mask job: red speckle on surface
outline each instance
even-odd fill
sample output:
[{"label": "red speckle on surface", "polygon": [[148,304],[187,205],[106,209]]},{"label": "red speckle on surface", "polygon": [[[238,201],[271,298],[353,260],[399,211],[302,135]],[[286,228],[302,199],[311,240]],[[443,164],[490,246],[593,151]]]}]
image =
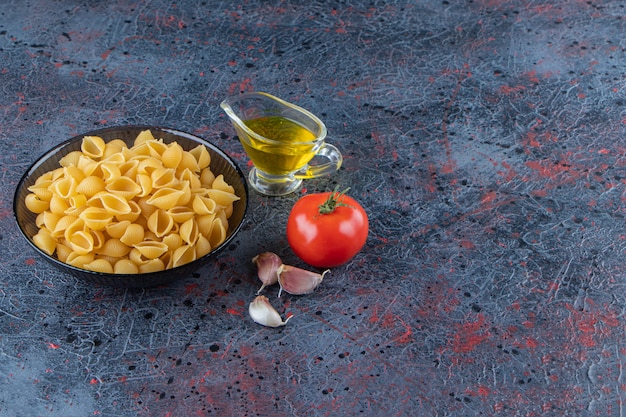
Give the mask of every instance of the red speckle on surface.
[{"label": "red speckle on surface", "polygon": [[35,264],[36,263],[35,259],[31,258],[27,258],[25,261],[25,264],[29,266],[31,266]]},{"label": "red speckle on surface", "polygon": [[[247,92],[254,91],[254,87],[253,87],[251,78],[245,78],[239,82],[231,83],[228,90],[229,91],[229,95],[233,95],[238,94],[242,92]],[[236,65],[236,61],[232,61],[228,64],[232,66]]]},{"label": "red speckle on surface", "polygon": [[185,293],[189,295],[192,294],[199,294],[201,289],[198,283],[193,283],[185,285]]},{"label": "red speckle on surface", "polygon": [[475,244],[471,241],[466,239],[462,239],[460,243],[460,246],[466,249],[475,249]]},{"label": "red speckle on surface", "polygon": [[373,324],[378,322],[380,319],[379,315],[378,314],[379,305],[375,305],[371,314],[368,320],[369,322]]},{"label": "red speckle on surface", "polygon": [[455,353],[467,353],[472,351],[480,344],[489,338],[491,334],[486,328],[486,322],[484,314],[480,313],[475,321],[457,325],[452,348]]},{"label": "red speckle on surface", "polygon": [[500,91],[501,93],[509,95],[517,93],[526,89],[526,87],[522,85],[512,86],[510,86],[504,85],[500,87]]},{"label": "red speckle on surface", "polygon": [[111,53],[113,49],[108,49],[103,53],[100,55],[101,59],[106,60],[109,56]]},{"label": "red speckle on surface", "polygon": [[233,315],[242,316],[242,312],[233,308],[230,308],[226,309],[226,311],[227,313]]},{"label": "red speckle on surface", "polygon": [[554,161],[546,160],[542,160],[540,161],[530,161],[526,162],[526,166],[534,170],[541,176],[547,178],[553,178],[560,174],[564,172],[568,172],[570,169],[568,165],[564,163],[554,163]]},{"label": "red speckle on surface", "polygon": [[497,196],[497,192],[495,191],[490,191],[485,195],[483,196],[481,200],[481,204],[491,204],[495,200]]},{"label": "red speckle on surface", "polygon": [[525,343],[526,347],[533,349],[538,347],[539,346],[539,342],[534,338],[530,337],[526,337],[528,338],[525,338]]},{"label": "red speckle on surface", "polygon": [[397,317],[397,320],[400,322],[404,329],[404,333],[398,337],[393,340],[399,344],[403,344],[410,343],[413,339],[412,335],[413,333],[411,326],[407,325],[400,317]]}]

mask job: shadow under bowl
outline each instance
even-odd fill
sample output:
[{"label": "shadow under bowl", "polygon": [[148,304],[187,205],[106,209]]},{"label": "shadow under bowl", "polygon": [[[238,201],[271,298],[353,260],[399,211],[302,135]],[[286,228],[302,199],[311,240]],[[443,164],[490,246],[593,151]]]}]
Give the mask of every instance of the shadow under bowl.
[{"label": "shadow under bowl", "polygon": [[[106,128],[92,131],[74,137],[54,147],[36,161],[21,178],[14,195],[13,208],[15,218],[20,231],[35,251],[47,261],[62,271],[68,273],[81,280],[97,284],[120,288],[147,288],[167,284],[189,276],[195,271],[215,258],[216,255],[229,245],[241,228],[248,208],[248,189],[244,174],[232,159],[215,145],[191,134],[165,127],[145,126],[138,125]],[[99,136],[106,142],[119,138],[131,148],[138,134],[145,130],[150,130],[156,139],[161,139],[166,143],[177,142],[184,150],[189,151],[200,144],[206,147],[211,157],[210,168],[216,175],[223,174],[226,182],[234,187],[236,195],[241,198],[234,203],[226,238],[220,245],[214,248],[207,254],[189,263],[173,268],[154,272],[135,274],[120,274],[95,272],[75,267],[59,260],[54,256],[50,256],[36,246],[31,238],[40,230],[35,223],[37,215],[29,211],[25,205],[25,196],[29,194],[28,187],[34,184],[37,178],[47,172],[58,168],[60,159],[72,151],[80,151],[83,136]]]}]

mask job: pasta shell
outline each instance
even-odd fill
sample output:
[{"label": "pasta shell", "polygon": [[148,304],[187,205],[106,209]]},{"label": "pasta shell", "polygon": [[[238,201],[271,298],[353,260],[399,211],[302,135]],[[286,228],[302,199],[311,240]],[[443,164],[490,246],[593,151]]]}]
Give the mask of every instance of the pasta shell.
[{"label": "pasta shell", "polygon": [[207,237],[212,247],[216,247],[220,245],[226,238],[226,234],[227,232],[222,221],[220,221],[218,217],[213,222],[212,228],[210,233]]},{"label": "pasta shell", "polygon": [[[50,208],[50,201],[46,201],[42,200],[34,193],[29,193],[25,198],[24,202],[27,209],[33,213],[37,214],[42,213]],[[63,210],[59,211],[55,211],[59,214],[63,213],[65,211]]]},{"label": "pasta shell", "polygon": [[233,186],[228,184],[225,180],[223,174],[221,174],[217,176],[211,184],[211,188],[216,190],[220,190],[231,194],[235,194],[235,190]]},{"label": "pasta shell", "polygon": [[69,177],[73,178],[77,184],[85,178],[85,174],[78,167],[74,165],[69,165],[71,166],[64,167],[64,176]]},{"label": "pasta shell", "polygon": [[132,224],[128,226],[128,227],[120,238],[119,238],[122,243],[128,246],[132,246],[144,240],[145,234],[145,229],[140,225],[136,224]]},{"label": "pasta shell", "polygon": [[129,214],[132,210],[131,206],[130,206],[128,201],[122,197],[112,193],[106,192],[101,192],[92,197],[88,202],[89,205],[96,207],[102,208],[112,215]]},{"label": "pasta shell", "polygon": [[81,155],[78,160],[77,165],[79,169],[83,172],[85,176],[95,175],[100,177],[101,173],[99,166],[99,163],[95,161],[89,157],[85,155]]},{"label": "pasta shell", "polygon": [[186,264],[196,259],[195,248],[191,245],[183,245],[174,251],[171,256],[170,262],[168,266],[172,268]]},{"label": "pasta shell", "polygon": [[109,261],[104,259],[95,259],[88,263],[83,264],[83,268],[89,270],[96,272],[107,273],[113,273],[113,267]]},{"label": "pasta shell", "polygon": [[94,207],[88,207],[80,213],[79,218],[82,219],[87,227],[93,230],[104,230],[108,224],[112,221],[113,215],[107,210],[102,208]]},{"label": "pasta shell", "polygon": [[102,231],[96,230],[91,230],[90,232],[93,238],[94,242],[94,250],[98,250],[104,246],[107,240],[107,239]]},{"label": "pasta shell", "polygon": [[128,255],[128,259],[138,266],[147,262],[149,260],[145,258],[138,249],[133,247],[129,253]]},{"label": "pasta shell", "polygon": [[32,238],[33,243],[40,249],[47,254],[51,256],[56,249],[57,244],[55,238],[53,237],[48,229],[40,229]]},{"label": "pasta shell", "polygon": [[100,164],[100,168],[102,172],[102,178],[106,183],[120,177],[121,173],[119,166],[117,164],[105,162]]},{"label": "pasta shell", "polygon": [[138,168],[139,162],[136,160],[129,160],[131,161],[126,161],[118,165],[122,176],[124,176],[130,178],[135,178],[138,173]]},{"label": "pasta shell", "polygon": [[167,210],[168,213],[175,222],[180,224],[194,217],[196,213],[192,209],[186,206],[176,206]]},{"label": "pasta shell", "polygon": [[105,189],[111,193],[124,197],[126,200],[130,200],[142,192],[142,187],[128,177],[124,176],[119,177],[114,179],[105,185]]},{"label": "pasta shell", "polygon": [[[75,216],[69,215],[64,215],[57,221],[53,230],[52,235],[56,238],[64,237],[66,230],[75,223],[79,219]],[[74,226],[74,229],[71,229],[71,231],[76,230],[80,230],[84,229],[84,224],[81,219],[81,223],[79,223],[79,227]]]},{"label": "pasta shell", "polygon": [[113,266],[113,272],[117,274],[135,274],[139,273],[139,268],[135,263],[128,259],[119,259]]},{"label": "pasta shell", "polygon": [[177,233],[171,233],[169,234],[163,238],[162,242],[166,244],[168,246],[168,250],[171,252],[177,248],[183,245],[183,240],[179,234]]},{"label": "pasta shell", "polygon": [[145,174],[150,175],[154,170],[163,168],[163,164],[158,160],[154,158],[150,157],[148,158],[144,158],[139,161],[138,165],[137,170],[139,174]]},{"label": "pasta shell", "polygon": [[232,203],[222,208],[222,212],[223,212],[227,219],[231,217],[233,213],[234,207],[234,206]]},{"label": "pasta shell", "polygon": [[192,195],[189,183],[185,182],[180,182],[176,188],[182,192],[177,205],[185,205],[191,201]]},{"label": "pasta shell", "polygon": [[53,171],[48,171],[43,174],[35,180],[35,184],[33,185],[39,185],[43,183],[48,183],[49,185],[52,181],[53,177]]},{"label": "pasta shell", "polygon": [[153,259],[147,262],[140,265],[139,266],[139,272],[141,273],[145,273],[161,271],[165,269],[165,264],[161,260],[157,258],[158,259]]},{"label": "pasta shell", "polygon": [[227,230],[229,226],[227,216],[226,218],[226,213],[222,210],[221,210],[216,213],[216,220],[220,221],[225,230]]},{"label": "pasta shell", "polygon": [[[44,217],[47,214],[53,214],[48,211],[44,211],[40,213],[35,217],[35,225],[39,228],[48,228],[45,226]],[[47,229],[51,230],[53,229],[49,228]],[[57,215],[55,214],[55,216],[59,216]]]},{"label": "pasta shell", "polygon": [[162,153],[161,159],[164,166],[170,168],[176,168],[180,163],[182,159],[183,151],[182,147],[178,143],[174,142],[169,144],[167,149]]},{"label": "pasta shell", "polygon": [[91,262],[95,259],[94,255],[90,253],[88,254],[80,254],[76,252],[72,251],[68,256],[65,262],[71,265],[76,267],[85,269],[84,265]]},{"label": "pasta shell", "polygon": [[52,182],[53,182],[63,177],[64,175],[64,169],[62,168],[57,168],[51,172],[51,176],[50,178]]},{"label": "pasta shell", "polygon": [[182,157],[182,158],[179,165],[178,164],[178,169],[181,171],[185,169],[189,169],[193,172],[200,172],[200,168],[197,161],[191,153],[187,152],[183,152]]},{"label": "pasta shell", "polygon": [[89,254],[93,251],[94,247],[94,243],[93,236],[89,232],[84,230],[81,230],[74,233],[70,236],[66,236],[70,245],[71,249],[76,253],[80,255],[85,255]]},{"label": "pasta shell", "polygon": [[72,151],[61,158],[59,161],[60,166],[64,167],[71,166],[78,166],[78,163],[80,158],[84,154],[80,151]]},{"label": "pasta shell", "polygon": [[198,225],[193,218],[188,220],[181,224],[179,230],[179,234],[183,241],[190,245],[194,245],[199,237],[199,230]]},{"label": "pasta shell", "polygon": [[160,238],[164,236],[170,232],[174,226],[175,223],[170,215],[166,211],[162,209],[158,209],[148,218],[147,225],[149,230],[153,232],[156,236]]},{"label": "pasta shell", "polygon": [[43,213],[43,223],[45,228],[49,230],[53,230],[56,228],[57,224],[61,218],[61,215],[53,213],[47,211]]},{"label": "pasta shell", "polygon": [[76,188],[76,192],[84,195],[87,197],[91,197],[100,192],[105,190],[105,183],[103,179],[97,176],[90,175],[86,177],[78,184]]},{"label": "pasta shell", "polygon": [[136,138],[134,142],[134,147],[147,141],[154,140],[155,140],[154,136],[150,130],[144,130],[139,133]]},{"label": "pasta shell", "polygon": [[150,151],[151,156],[160,160],[161,159],[161,155],[167,150],[167,145],[161,140],[147,140],[145,143],[147,147]]},{"label": "pasta shell", "polygon": [[207,188],[211,188],[211,187],[216,177],[210,168],[206,168],[201,171],[200,176],[200,180],[202,187]]},{"label": "pasta shell", "polygon": [[58,259],[62,262],[63,262],[67,263],[67,259],[69,255],[72,251],[69,247],[63,244],[59,243],[57,243],[56,248],[56,255]]},{"label": "pasta shell", "polygon": [[188,169],[184,169],[178,176],[178,179],[188,183],[191,190],[198,190],[202,188],[202,185],[200,179],[197,174]]},{"label": "pasta shell", "polygon": [[34,194],[41,200],[49,202],[52,197],[52,191],[49,190],[49,187],[52,182],[50,179],[45,181],[37,182],[33,185],[27,188],[30,192]]},{"label": "pasta shell", "polygon": [[240,199],[236,194],[225,191],[216,189],[208,189],[207,193],[210,198],[215,201],[216,204],[220,206],[227,206],[236,201]]},{"label": "pasta shell", "polygon": [[64,177],[55,181],[49,186],[49,190],[54,194],[64,199],[66,199],[73,195],[76,191],[77,182],[74,178],[70,177]]},{"label": "pasta shell", "polygon": [[189,153],[193,155],[197,162],[199,169],[201,170],[209,166],[211,161],[211,157],[207,149],[204,145],[199,145],[192,149]]},{"label": "pasta shell", "polygon": [[87,203],[87,199],[85,195],[83,194],[77,194],[79,193],[72,195],[68,200],[68,201],[70,208],[75,209],[80,209],[85,207]]},{"label": "pasta shell", "polygon": [[155,169],[151,172],[150,177],[152,181],[152,187],[155,188],[174,187],[178,183],[178,179],[176,177],[176,173],[174,169],[162,167]]},{"label": "pasta shell", "polygon": [[168,187],[166,188],[162,188],[153,193],[152,196],[148,198],[147,202],[152,205],[165,210],[171,209],[173,207],[178,205],[179,200],[183,197],[185,193],[181,190],[177,190],[173,188]]},{"label": "pasta shell", "polygon": [[204,197],[196,194],[193,198],[192,207],[195,213],[202,215],[212,214],[216,212],[217,206],[216,202],[212,198]]},{"label": "pasta shell", "polygon": [[120,238],[130,226],[131,222],[127,220],[123,220],[125,221],[112,222],[107,225],[105,229],[107,235],[113,238]]},{"label": "pasta shell", "polygon": [[196,250],[196,257],[199,258],[211,252],[212,248],[210,243],[208,239],[201,234],[200,234],[197,241],[195,246]]},{"label": "pasta shell", "polygon": [[157,209],[157,207],[149,203],[149,197],[143,197],[136,200],[136,204],[140,207],[142,218],[148,219]]},{"label": "pasta shell", "polygon": [[101,158],[104,154],[105,144],[104,140],[100,137],[96,136],[84,136],[81,146],[81,150],[83,154],[88,156],[93,159],[97,159]]},{"label": "pasta shell", "polygon": [[124,155],[120,152],[111,155],[105,156],[100,160],[104,163],[115,165],[118,166],[127,161]]},{"label": "pasta shell", "polygon": [[150,155],[150,151],[144,142],[143,144],[138,144],[129,149],[129,148],[122,149],[122,154],[127,161],[134,160],[141,161],[147,157],[151,159]]},{"label": "pasta shell", "polygon": [[105,159],[106,158],[116,154],[121,154],[122,150],[122,149],[127,148],[126,144],[123,140],[119,139],[115,139],[106,143],[103,155]]},{"label": "pasta shell", "polygon": [[168,249],[167,245],[164,243],[156,241],[143,241],[132,246],[138,250],[141,255],[147,259],[155,259],[159,257],[165,253]]},{"label": "pasta shell", "polygon": [[118,214],[114,217],[119,221],[126,221],[134,222],[138,220],[140,215],[142,214],[142,210],[138,203],[133,200],[129,200],[128,204],[131,210],[129,213],[123,214]]},{"label": "pasta shell", "polygon": [[151,177],[147,174],[137,174],[136,179],[137,183],[141,188],[141,192],[137,195],[140,197],[145,197],[149,195],[152,191],[153,188],[152,181]]},{"label": "pasta shell", "polygon": [[200,215],[195,218],[198,225],[199,230],[201,234],[208,237],[211,233],[216,215],[214,214]]},{"label": "pasta shell", "polygon": [[119,258],[125,256],[130,252],[131,248],[120,241],[120,239],[111,238],[105,241],[102,247],[96,250],[96,254],[101,255],[110,256],[115,258]]},{"label": "pasta shell", "polygon": [[65,214],[65,213],[70,207],[69,203],[63,199],[63,198],[53,194],[51,199],[50,200],[50,207],[47,209],[54,213],[61,214]]}]

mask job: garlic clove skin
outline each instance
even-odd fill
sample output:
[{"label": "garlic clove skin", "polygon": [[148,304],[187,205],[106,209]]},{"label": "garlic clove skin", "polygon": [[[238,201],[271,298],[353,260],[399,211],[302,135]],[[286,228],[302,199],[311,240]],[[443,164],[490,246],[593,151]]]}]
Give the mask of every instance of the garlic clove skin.
[{"label": "garlic clove skin", "polygon": [[296,267],[282,264],[278,269],[278,281],[280,288],[278,296],[280,296],[283,290],[288,293],[294,295],[310,294],[323,280],[326,273],[330,272],[330,270],[326,270],[321,274]]},{"label": "garlic clove skin", "polygon": [[269,327],[275,327],[273,328],[284,326],[292,316],[288,317],[284,322],[280,315],[270,303],[267,297],[263,295],[259,295],[249,304],[249,314],[253,321],[259,324]]},{"label": "garlic clove skin", "polygon": [[258,272],[258,276],[262,283],[262,285],[256,294],[258,295],[265,287],[272,285],[278,282],[278,268],[283,264],[281,258],[273,252],[264,252],[252,258],[252,262],[257,265]]}]

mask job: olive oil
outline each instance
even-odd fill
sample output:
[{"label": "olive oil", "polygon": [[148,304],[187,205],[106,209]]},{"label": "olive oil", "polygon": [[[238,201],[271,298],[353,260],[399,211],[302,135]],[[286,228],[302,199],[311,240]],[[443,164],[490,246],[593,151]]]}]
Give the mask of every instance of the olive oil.
[{"label": "olive oil", "polygon": [[240,137],[243,147],[255,166],[265,173],[278,176],[294,172],[305,166],[315,155],[317,148],[315,143],[316,135],[312,132],[296,122],[281,116],[269,116],[246,120],[243,123],[254,132],[270,141],[261,141],[247,134],[245,138]]}]

